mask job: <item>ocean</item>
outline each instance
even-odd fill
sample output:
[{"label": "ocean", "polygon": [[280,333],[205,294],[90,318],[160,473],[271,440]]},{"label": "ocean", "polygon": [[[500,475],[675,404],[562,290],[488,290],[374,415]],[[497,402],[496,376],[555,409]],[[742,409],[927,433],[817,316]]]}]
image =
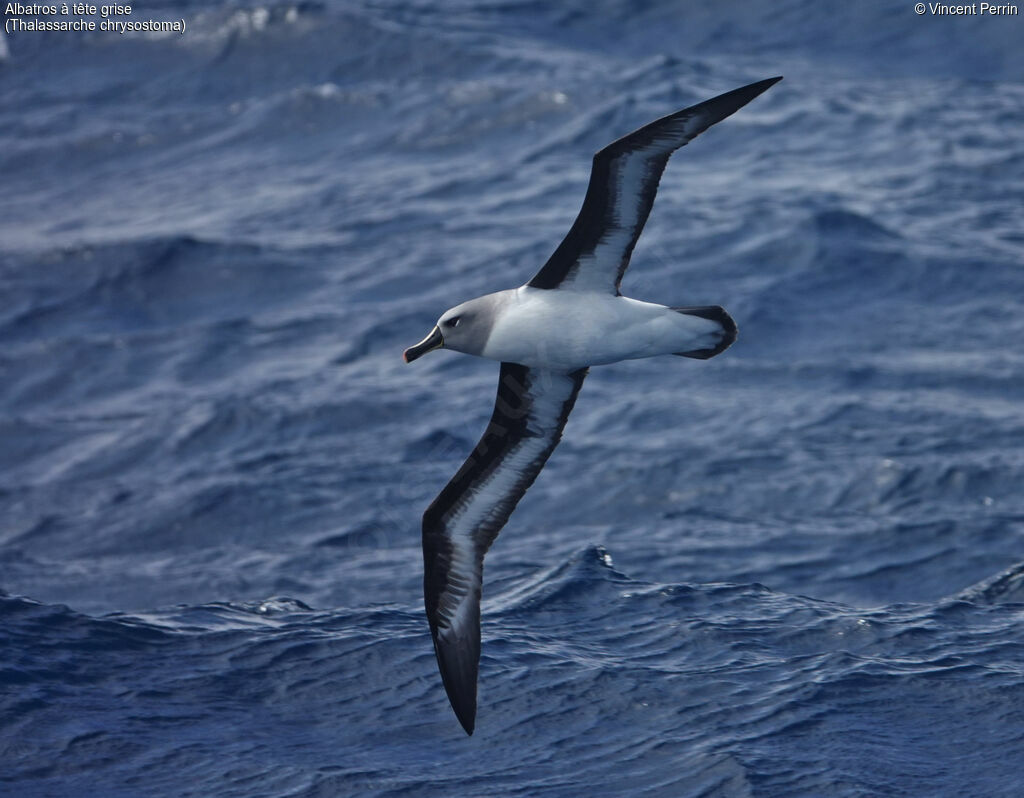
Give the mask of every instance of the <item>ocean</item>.
[{"label": "ocean", "polygon": [[[912,2],[813,3],[800,0],[713,3],[501,0],[302,2],[147,0],[107,19],[182,22],[185,31],[13,31],[0,38],[0,796],[83,796],[594,796],[1018,796],[1024,794],[1024,140],[1024,22],[1019,15],[917,13]],[[453,304],[528,281],[556,247],[580,208],[594,151],[652,119],[774,74],[786,79],[673,156],[621,289],[629,296],[672,305],[723,304],[740,326],[737,344],[709,362],[666,357],[592,368],[557,450],[486,558],[478,726],[467,738],[447,703],[423,610],[420,516],[480,437],[493,405],[498,364],[442,350],[406,366],[400,356]],[[69,20],[59,11],[4,19]]]}]

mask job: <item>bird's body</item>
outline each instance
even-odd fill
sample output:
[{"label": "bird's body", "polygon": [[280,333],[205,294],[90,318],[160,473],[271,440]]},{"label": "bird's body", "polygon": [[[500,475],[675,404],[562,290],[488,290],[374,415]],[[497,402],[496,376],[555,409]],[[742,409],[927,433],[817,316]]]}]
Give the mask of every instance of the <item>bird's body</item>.
[{"label": "bird's body", "polygon": [[540,368],[571,371],[588,366],[714,347],[720,337],[721,325],[713,320],[691,315],[660,305],[611,294],[592,292],[554,291],[524,286],[487,295],[471,302],[486,303],[492,311],[492,323],[485,342],[477,354],[490,359]]},{"label": "bird's body", "polygon": [[453,709],[468,734],[474,729],[480,641],[480,607],[484,555],[558,443],[590,366],[666,354],[705,359],[723,352],[736,338],[736,324],[720,306],[670,307],[623,297],[618,289],[634,247],[652,207],[660,178],[671,153],[711,126],[740,108],[782,78],[772,78],[741,88],[652,122],[596,153],[584,205],[567,236],[536,275],[524,286],[469,300],[445,312],[427,337],[404,353],[407,363],[440,346],[502,362],[498,390],[490,423],[468,459],[426,510],[423,517],[424,588],[426,609],[440,672]]}]

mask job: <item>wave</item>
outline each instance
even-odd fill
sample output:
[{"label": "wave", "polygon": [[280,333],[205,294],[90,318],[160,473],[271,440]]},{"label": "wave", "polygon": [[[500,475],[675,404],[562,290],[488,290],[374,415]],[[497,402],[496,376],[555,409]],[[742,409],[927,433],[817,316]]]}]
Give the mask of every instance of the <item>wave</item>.
[{"label": "wave", "polygon": [[[494,750],[489,758],[453,749],[448,776],[430,775],[427,765],[395,761],[395,752],[413,754],[427,738],[444,745],[453,734],[421,611],[390,606],[323,611],[286,597],[243,603],[219,603],[97,618],[7,595],[0,596],[8,686],[5,717],[27,717],[61,755],[31,772],[18,766],[6,776],[25,784],[58,784],[92,756],[111,757],[91,775],[101,785],[130,775],[133,783],[175,792],[168,768],[185,728],[197,758],[189,766],[191,788],[216,789],[219,794],[314,794],[324,788],[414,794],[480,790],[535,747],[530,783],[565,790],[558,762],[566,757],[585,762],[609,790],[623,789],[622,768],[639,789],[695,796],[760,788],[813,790],[835,782],[831,767],[859,758],[862,746],[850,744],[851,725],[891,746],[926,720],[955,743],[972,734],[972,718],[997,711],[999,690],[1012,688],[1021,625],[1017,605],[992,602],[1019,578],[1019,566],[988,585],[932,605],[896,605],[865,610],[772,591],[760,585],[676,585],[638,582],[613,569],[606,551],[590,546],[529,582],[486,600],[481,681],[481,728]],[[787,765],[754,774],[749,756],[791,756],[793,741],[814,739],[831,768]],[[204,750],[217,739],[219,755],[260,776],[260,785],[225,783]],[[1009,769],[993,767],[982,780],[992,795],[1009,785]],[[59,719],[88,711],[102,728],[87,733]],[[223,733],[246,719],[264,722],[241,741]],[[31,735],[16,746],[22,762],[41,761]],[[941,746],[931,735],[912,748],[928,761]],[[922,783],[941,789],[941,776],[907,763]],[[872,777],[854,776],[862,788],[897,776],[896,770]],[[1004,754],[1020,742],[1019,734],[992,743]],[[142,753],[157,765],[143,775],[137,769]],[[974,769],[990,757],[978,752],[964,765]],[[517,754],[497,744],[519,739]],[[540,739],[528,732],[540,728],[553,730]],[[599,736],[601,753],[585,754]],[[707,747],[692,745],[699,733]]]}]

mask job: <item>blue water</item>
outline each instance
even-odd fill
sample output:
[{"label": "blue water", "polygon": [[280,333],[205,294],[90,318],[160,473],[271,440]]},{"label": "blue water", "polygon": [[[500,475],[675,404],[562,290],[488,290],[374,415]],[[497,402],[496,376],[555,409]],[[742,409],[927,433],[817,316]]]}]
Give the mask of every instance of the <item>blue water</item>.
[{"label": "blue water", "polygon": [[[0,771],[2,796],[1014,796],[1024,790],[1024,261],[1024,17],[918,17],[911,2],[814,3],[528,2],[386,0],[271,5],[148,1],[132,18],[187,19],[185,36],[15,33],[0,48]],[[557,451],[487,557],[478,731],[466,738],[447,704],[422,610],[419,516],[483,431],[494,395],[497,364],[440,351],[406,367],[400,356],[451,304],[528,280],[557,244],[580,206],[592,151],[654,117],[776,73],[787,79],[674,157],[622,288],[627,295],[678,305],[724,304],[741,327],[737,345],[708,363],[669,357],[593,369]]]}]

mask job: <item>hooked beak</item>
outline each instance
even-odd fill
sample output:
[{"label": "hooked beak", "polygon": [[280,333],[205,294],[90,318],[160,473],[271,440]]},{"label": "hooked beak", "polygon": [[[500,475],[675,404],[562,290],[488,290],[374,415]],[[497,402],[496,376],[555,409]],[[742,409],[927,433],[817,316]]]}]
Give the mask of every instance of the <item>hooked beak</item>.
[{"label": "hooked beak", "polygon": [[439,329],[436,325],[425,339],[404,351],[403,358],[406,363],[410,363],[430,351],[439,348],[443,347],[444,343],[443,337]]}]

